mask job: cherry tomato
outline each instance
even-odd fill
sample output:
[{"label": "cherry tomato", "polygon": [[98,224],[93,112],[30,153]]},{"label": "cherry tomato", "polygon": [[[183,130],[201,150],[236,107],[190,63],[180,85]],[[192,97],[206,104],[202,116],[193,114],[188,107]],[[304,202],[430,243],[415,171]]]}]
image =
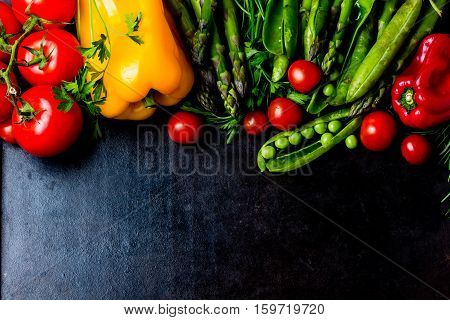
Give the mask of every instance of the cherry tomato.
[{"label": "cherry tomato", "polygon": [[16,141],[13,133],[12,124],[11,120],[1,123],[0,124],[0,138],[4,141],[10,144],[16,144]]},{"label": "cherry tomato", "polygon": [[258,135],[265,131],[267,129],[269,121],[267,117],[264,112],[258,111],[254,111],[256,112],[251,112],[247,114],[243,121],[243,125],[246,132],[250,135]]},{"label": "cherry tomato", "polygon": [[171,139],[175,142],[181,144],[192,144],[196,143],[199,139],[200,135],[202,122],[200,118],[197,115],[187,112],[180,111],[182,112],[178,112],[171,117],[168,124],[168,132]]},{"label": "cherry tomato", "polygon": [[296,104],[292,101],[288,99],[282,98],[275,98],[271,103],[268,110],[268,117],[272,125],[279,130],[284,131],[290,130],[296,127],[302,120],[303,116],[302,109]]},{"label": "cherry tomato", "polygon": [[[6,4],[0,1],[0,25],[2,25],[6,34],[8,38],[8,42],[12,45],[17,38],[17,36],[11,36],[17,34],[21,31],[22,27],[21,25],[15,16],[11,8]],[[0,61],[7,62],[9,59],[10,55],[1,51],[0,52]]]},{"label": "cherry tomato", "polygon": [[394,119],[389,113],[382,111],[377,111],[369,114],[365,117],[362,123],[360,134],[360,139],[365,148],[371,151],[382,151],[387,149],[392,143],[396,135],[397,131],[397,127],[396,123]]},{"label": "cherry tomato", "polygon": [[[83,66],[84,60],[81,54],[77,49],[80,45],[77,39],[71,34],[66,31],[57,29],[45,30],[33,33],[24,39],[21,44],[18,51],[17,60],[21,63],[30,63],[31,60],[37,63],[30,66],[19,66],[19,70],[22,76],[32,85],[51,85],[58,86],[64,81],[72,81],[76,76],[81,67]],[[39,52],[42,46],[42,52],[36,55],[29,51],[31,48]]]},{"label": "cherry tomato", "polygon": [[[7,85],[0,80],[0,122],[3,122],[9,119],[11,119],[11,114],[13,110],[13,105],[9,99],[8,98],[7,89]],[[17,87],[17,82],[15,76],[12,74],[10,74],[10,78],[13,85]],[[0,70],[3,70],[7,68],[7,67],[4,63],[0,62]]]},{"label": "cherry tomato", "polygon": [[28,117],[18,114],[15,109],[12,117],[13,129],[13,133],[20,147],[31,154],[40,157],[53,157],[67,150],[78,138],[81,132],[83,124],[83,119],[80,107],[75,102],[69,112],[64,112],[57,109],[61,101],[55,99],[52,86],[37,86],[30,89],[23,94],[21,99],[25,103],[19,103],[19,107],[22,112],[28,111],[32,114]]},{"label": "cherry tomato", "polygon": [[297,60],[291,64],[288,73],[288,78],[290,83],[295,90],[301,93],[308,93],[318,86],[321,80],[322,76],[322,72],[320,68],[315,64],[309,61],[303,60]]},{"label": "cherry tomato", "polygon": [[74,18],[77,6],[77,0],[11,0],[11,3],[14,13],[19,21],[23,24],[28,19],[30,15],[34,15],[52,23],[43,24],[44,28],[62,28]]},{"label": "cherry tomato", "polygon": [[401,145],[401,151],[403,156],[407,162],[413,165],[421,165],[425,163],[429,158],[431,154],[432,149],[430,144],[426,138],[421,135],[416,134],[412,134],[404,139]]}]

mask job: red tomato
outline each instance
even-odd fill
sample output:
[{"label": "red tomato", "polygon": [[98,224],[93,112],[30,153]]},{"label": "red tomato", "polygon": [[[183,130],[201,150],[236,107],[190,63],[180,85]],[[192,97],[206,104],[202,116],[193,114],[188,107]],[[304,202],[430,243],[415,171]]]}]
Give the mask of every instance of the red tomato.
[{"label": "red tomato", "polygon": [[318,86],[321,80],[322,76],[322,72],[320,68],[315,64],[309,61],[303,60],[297,60],[291,64],[288,73],[288,78],[290,83],[295,90],[301,93],[308,93]]},{"label": "red tomato", "polygon": [[[4,30],[7,35],[14,35],[20,32],[22,28],[21,24],[19,22],[16,18],[12,10],[9,6],[2,2],[0,2],[0,25],[3,25]],[[0,51],[0,61],[5,62],[9,60],[10,55]],[[17,36],[13,37],[8,37],[11,44],[17,39]]]},{"label": "red tomato", "polygon": [[[11,119],[11,114],[13,109],[13,105],[9,99],[8,98],[7,89],[7,85],[0,80],[0,122],[3,122],[9,119]],[[13,85],[17,87],[17,82],[15,77],[14,74],[10,74],[10,78]],[[4,63],[0,62],[0,70],[3,70],[7,68],[7,67]]]},{"label": "red tomato", "polygon": [[416,134],[412,134],[404,139],[401,145],[401,151],[403,156],[407,162],[413,165],[420,165],[425,163],[429,158],[431,154],[432,149],[430,144],[426,138],[421,135]]},{"label": "red tomato", "polygon": [[[33,33],[24,39],[19,48],[17,58],[18,62],[28,62],[41,58],[44,64],[37,63],[28,67],[24,66],[19,66],[19,70],[22,76],[32,85],[51,85],[58,86],[64,81],[72,81],[85,62],[81,54],[77,49],[80,45],[77,39],[71,34],[66,31],[57,29],[45,30]],[[36,55],[24,48],[30,48],[39,51],[42,45],[43,49],[43,55]]]},{"label": "red tomato", "polygon": [[52,23],[44,24],[44,28],[62,28],[74,18],[77,6],[77,0],[11,0],[11,2],[14,13],[19,21],[23,24],[28,19],[30,15],[34,15]]},{"label": "red tomato", "polygon": [[197,115],[187,112],[180,111],[182,112],[178,112],[171,117],[168,124],[168,132],[171,139],[175,142],[181,144],[194,144],[199,140],[202,122],[200,118]]},{"label": "red tomato", "polygon": [[394,119],[389,113],[382,111],[377,111],[369,114],[365,117],[362,123],[360,134],[360,139],[365,148],[371,151],[382,151],[387,149],[392,143],[396,135],[397,131],[397,127],[396,123]]},{"label": "red tomato", "polygon": [[264,112],[258,111],[254,111],[256,112],[251,112],[247,114],[243,121],[243,125],[246,132],[250,135],[258,135],[265,131],[267,129],[269,121],[267,117]]},{"label": "red tomato", "polygon": [[0,124],[0,138],[6,142],[10,144],[16,144],[16,141],[14,135],[13,136],[12,124],[11,120],[1,123]]},{"label": "red tomato", "polygon": [[[78,138],[81,132],[83,124],[83,119],[80,107],[75,103],[69,112],[63,112],[57,109],[61,101],[55,99],[52,86],[38,86],[30,89],[21,96],[22,100],[29,104],[34,111],[34,115],[27,119],[20,115],[14,110],[12,118],[13,128],[13,133],[20,147],[31,154],[40,157],[50,157],[55,156],[67,150]],[[20,102],[19,106],[24,112],[24,105]]]},{"label": "red tomato", "polygon": [[284,131],[290,130],[296,127],[302,120],[303,116],[302,109],[296,104],[292,101],[288,99],[282,98],[275,98],[271,103],[268,110],[268,117],[272,125],[279,130]]}]

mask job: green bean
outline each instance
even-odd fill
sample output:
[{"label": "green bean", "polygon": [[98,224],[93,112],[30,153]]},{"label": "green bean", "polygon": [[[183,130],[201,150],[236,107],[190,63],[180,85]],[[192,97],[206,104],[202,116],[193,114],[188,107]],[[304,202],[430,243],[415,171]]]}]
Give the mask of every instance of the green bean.
[{"label": "green bean", "polygon": [[329,14],[332,3],[328,0],[312,0],[312,5],[307,26],[304,35],[304,48],[306,61],[307,60],[311,61],[315,59],[319,50],[320,44],[319,37],[324,28],[326,24],[327,18]]},{"label": "green bean", "polygon": [[385,0],[385,2],[383,10],[378,23],[378,38],[381,36],[389,22],[391,20],[396,8],[398,1],[399,0]]},{"label": "green bean", "polygon": [[373,33],[374,27],[374,20],[370,19],[365,25],[361,31],[358,38],[357,38],[355,47],[351,56],[349,62],[342,75],[338,82],[334,97],[329,101],[330,105],[337,106],[345,104],[346,99],[349,87],[354,75],[365,58],[370,49],[374,37]]},{"label": "green bean", "polygon": [[352,102],[365,95],[378,81],[393,60],[405,41],[409,33],[420,14],[422,4],[422,0],[407,0],[399,9],[391,21],[386,28],[383,34],[376,42],[359,68],[351,82],[346,101]]},{"label": "green bean", "polygon": [[[424,17],[410,38],[409,42],[399,58],[396,63],[396,72],[400,71],[404,65],[405,62],[417,47],[420,41],[432,32],[439,18],[439,15],[436,11],[434,7],[429,4],[424,16]],[[434,0],[437,7],[441,9],[448,3],[448,0]]]}]

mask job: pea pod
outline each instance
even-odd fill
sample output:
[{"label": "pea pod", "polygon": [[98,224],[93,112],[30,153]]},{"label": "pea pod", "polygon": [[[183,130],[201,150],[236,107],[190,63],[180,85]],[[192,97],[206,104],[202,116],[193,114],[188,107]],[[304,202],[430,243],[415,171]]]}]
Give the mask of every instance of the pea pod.
[{"label": "pea pod", "polygon": [[[398,72],[403,67],[405,62],[412,53],[417,47],[420,41],[432,32],[439,19],[439,14],[432,5],[428,4],[427,9],[424,14],[424,17],[411,36],[407,45],[403,51],[401,55],[397,60],[396,65],[396,71]],[[447,3],[448,5],[448,0],[434,0],[437,7],[441,10]]]},{"label": "pea pod", "polygon": [[330,105],[337,106],[345,104],[348,91],[351,82],[356,72],[368,53],[373,42],[374,34],[374,20],[372,19],[367,21],[361,32],[357,37],[355,47],[351,55],[347,65],[344,70],[343,73],[338,82],[335,95],[330,101]]},{"label": "pea pod", "polygon": [[[288,64],[284,63],[280,63],[280,61],[284,62],[295,55],[297,49],[297,45],[299,29],[299,23],[297,17],[299,10],[299,0],[269,0],[266,10],[265,20],[263,28],[263,44],[268,51],[276,56],[274,66],[272,80],[275,82],[279,81],[285,74],[287,70]],[[283,58],[277,58],[281,56],[286,56]]]},{"label": "pea pod", "polygon": [[301,36],[299,37],[302,41],[308,22],[310,13],[312,5],[312,0],[303,0],[301,6],[300,13],[301,19],[300,17],[301,23]]},{"label": "pea pod", "polygon": [[308,22],[304,34],[304,43],[305,59],[311,61],[315,59],[319,51],[320,47],[320,36],[326,25],[327,19],[329,15],[332,3],[332,1],[326,0],[312,0],[311,9]]},{"label": "pea pod", "polygon": [[382,13],[379,19],[378,26],[378,38],[381,36],[385,29],[387,25],[390,21],[395,11],[398,1],[399,0],[386,0],[384,6]]},{"label": "pea pod", "polygon": [[365,95],[378,81],[393,60],[407,38],[409,33],[420,14],[422,4],[422,0],[406,0],[394,16],[386,28],[382,35],[377,41],[370,51],[365,59],[360,66],[351,82],[346,101],[352,102]]},{"label": "pea pod", "polygon": [[351,38],[350,44],[348,48],[345,56],[344,65],[345,66],[353,50],[356,41],[359,35],[361,29],[364,25],[367,19],[370,15],[374,9],[375,0],[357,0],[356,7],[358,11],[357,14],[358,14],[357,23]]},{"label": "pea pod", "polygon": [[[269,170],[271,172],[286,172],[297,169],[312,162],[332,149],[337,145],[343,141],[354,132],[358,129],[361,123],[361,118],[358,117],[349,121],[350,122],[326,144],[324,145],[319,141],[311,144],[299,150],[285,154],[281,154],[270,160],[265,160],[260,150],[258,157],[258,164],[261,171]],[[332,122],[330,121],[344,119],[348,117],[350,109],[343,109],[316,119],[296,130],[288,132],[283,132],[268,140],[261,150],[266,147],[272,145],[281,138],[286,138],[305,129],[312,128],[318,124]]]}]

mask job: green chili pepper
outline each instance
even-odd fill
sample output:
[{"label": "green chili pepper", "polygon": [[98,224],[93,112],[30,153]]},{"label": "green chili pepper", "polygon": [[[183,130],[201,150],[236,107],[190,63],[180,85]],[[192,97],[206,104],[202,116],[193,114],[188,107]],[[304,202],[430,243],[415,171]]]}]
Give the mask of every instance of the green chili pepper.
[{"label": "green chili pepper", "polygon": [[405,41],[409,33],[420,14],[422,4],[422,0],[407,0],[399,9],[386,28],[382,36],[377,41],[368,54],[356,73],[350,85],[346,101],[352,102],[365,95],[378,81],[393,60]]}]

